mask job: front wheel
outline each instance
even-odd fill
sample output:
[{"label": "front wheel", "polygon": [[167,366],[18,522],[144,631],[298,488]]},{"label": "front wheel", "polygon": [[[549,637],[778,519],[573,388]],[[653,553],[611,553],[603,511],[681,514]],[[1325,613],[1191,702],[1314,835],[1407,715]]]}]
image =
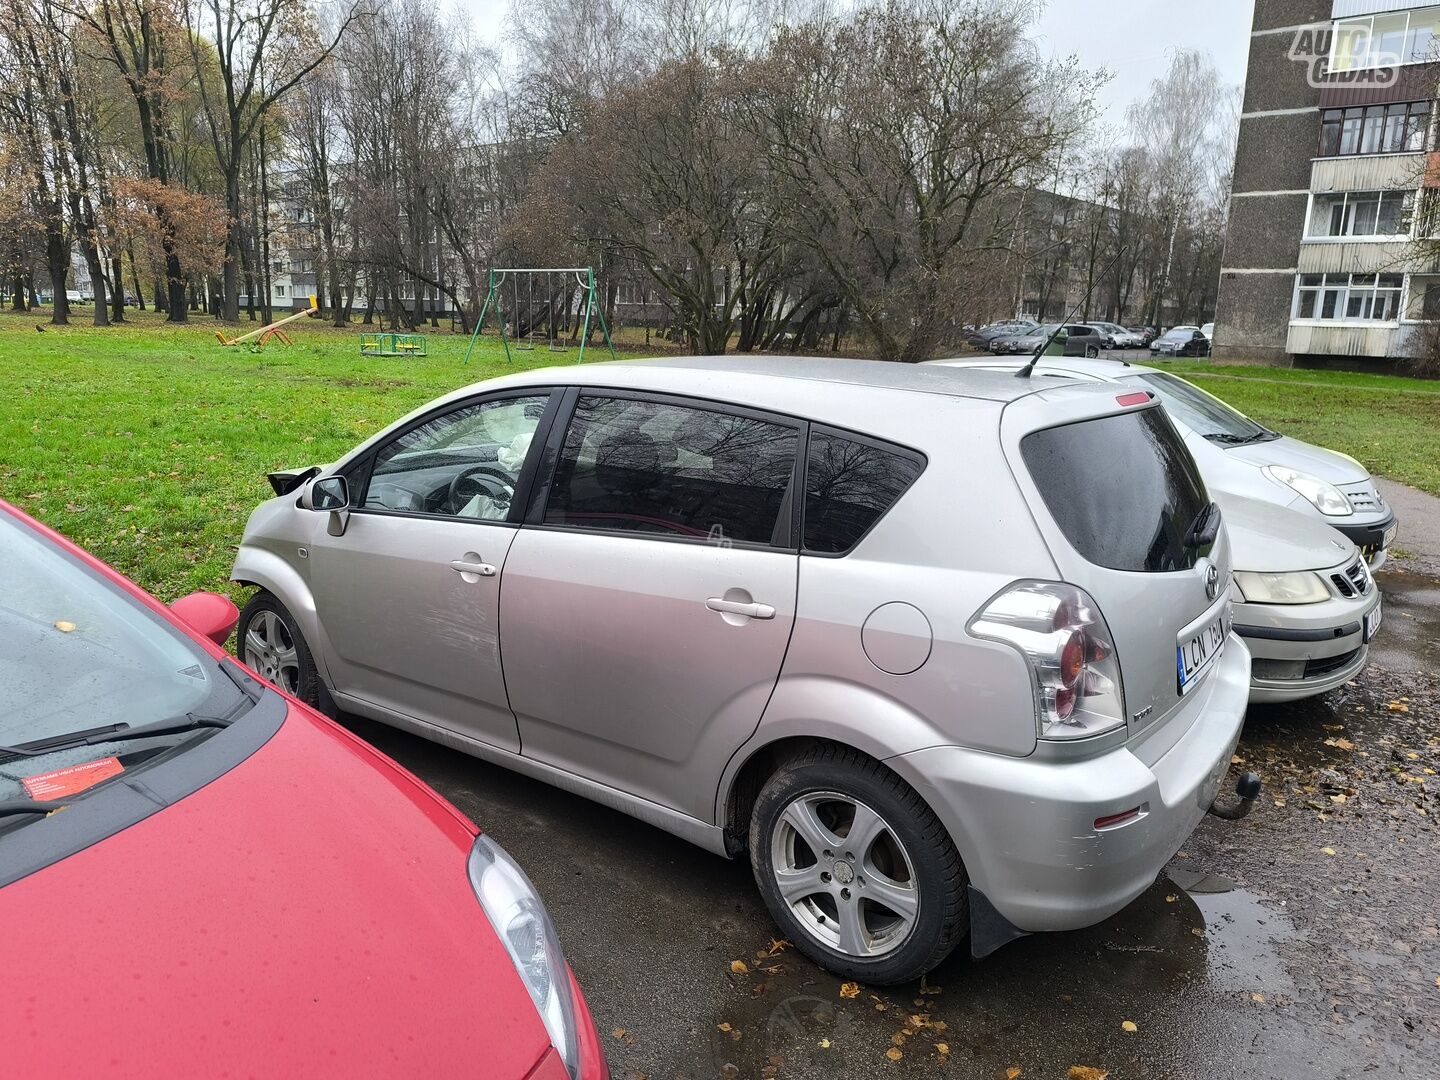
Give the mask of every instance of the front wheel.
[{"label": "front wheel", "polygon": [[786,937],[815,962],[844,977],[879,985],[913,981],[936,966],[964,939],[968,924],[967,875],[947,831],[923,800],[898,777],[873,760],[841,747],[821,748],[783,764],[760,791],[752,814],[749,843],[752,866],[761,894]]},{"label": "front wheel", "polygon": [[240,661],[270,682],[304,703],[331,716],[335,714],[335,706],[321,679],[310,650],[293,616],[274,595],[262,590],[253,596],[242,611],[237,628],[237,651]]},{"label": "front wheel", "polygon": [[1093,345],[1086,346],[1084,355],[1088,358],[1094,359],[1099,357],[1100,351],[1098,347]]}]

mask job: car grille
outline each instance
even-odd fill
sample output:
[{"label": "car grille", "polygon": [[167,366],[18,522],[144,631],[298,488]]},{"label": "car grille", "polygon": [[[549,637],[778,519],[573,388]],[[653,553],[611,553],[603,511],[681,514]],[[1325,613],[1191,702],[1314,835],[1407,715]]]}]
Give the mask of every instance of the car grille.
[{"label": "car grille", "polygon": [[1363,558],[1358,558],[1342,572],[1331,574],[1331,580],[1342,597],[1353,597],[1366,595],[1373,586],[1373,584]]},{"label": "car grille", "polygon": [[1341,490],[1345,494],[1355,512],[1364,514],[1381,511],[1384,507],[1384,502],[1372,480],[1339,486]]},{"label": "car grille", "polygon": [[1361,649],[1357,649],[1335,656],[1318,659],[1313,659],[1306,662],[1304,673],[1305,678],[1319,677],[1342,669],[1354,661]]}]

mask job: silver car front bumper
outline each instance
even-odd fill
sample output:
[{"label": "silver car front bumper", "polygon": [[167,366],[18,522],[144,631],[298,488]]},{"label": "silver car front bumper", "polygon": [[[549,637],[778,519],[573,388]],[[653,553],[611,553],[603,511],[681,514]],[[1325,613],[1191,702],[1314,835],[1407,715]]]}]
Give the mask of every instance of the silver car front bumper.
[{"label": "silver car front bumper", "polygon": [[1244,637],[1253,657],[1250,698],[1251,702],[1279,702],[1302,699],[1327,692],[1349,681],[1366,665],[1369,643],[1364,631],[1367,621],[1381,602],[1380,590],[1372,584],[1367,595],[1346,599],[1336,598],[1314,605],[1274,605],[1236,603],[1233,607],[1233,631]]},{"label": "silver car front bumper", "polygon": [[[953,747],[933,747],[888,760],[926,799],[951,832],[972,883],[996,914],[1018,932],[1062,931],[1093,925],[1121,909],[1147,889],[1194,829],[1216,797],[1241,730],[1249,687],[1250,656],[1244,642],[1233,634],[1210,676],[1185,699],[1177,715],[1112,750],[1076,762],[1012,757]],[[1142,813],[1122,824],[1097,830],[1094,821],[1138,807]]]}]

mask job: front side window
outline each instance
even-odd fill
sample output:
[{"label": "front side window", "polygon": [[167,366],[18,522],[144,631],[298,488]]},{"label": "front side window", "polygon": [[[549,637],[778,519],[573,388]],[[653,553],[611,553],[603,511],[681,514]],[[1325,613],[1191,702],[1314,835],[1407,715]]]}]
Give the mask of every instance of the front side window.
[{"label": "front side window", "polygon": [[549,397],[542,395],[500,398],[466,405],[433,418],[394,439],[377,451],[362,505],[364,509],[396,511],[481,520],[505,520],[509,514],[521,470]]},{"label": "front side window", "polygon": [[790,546],[789,495],[795,471],[799,431],[793,427],[746,415],[639,399],[581,396],[564,441],[543,519],[545,524],[729,543]]},{"label": "front side window", "polygon": [[806,475],[804,515],[804,550],[817,553],[836,554],[850,550],[912,484],[924,467],[924,460],[917,454],[815,429],[810,436]]},{"label": "front side window", "polygon": [[1298,277],[1294,318],[1299,319],[1317,319],[1361,322],[1378,321],[1392,321],[1398,318],[1403,274],[1308,274]]}]

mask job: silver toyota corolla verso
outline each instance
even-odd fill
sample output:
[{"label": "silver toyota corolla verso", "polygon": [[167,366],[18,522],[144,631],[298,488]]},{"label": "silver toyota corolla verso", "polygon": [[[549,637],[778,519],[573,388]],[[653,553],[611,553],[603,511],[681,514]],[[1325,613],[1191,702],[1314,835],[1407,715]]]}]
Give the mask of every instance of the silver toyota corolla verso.
[{"label": "silver toyota corolla verso", "polygon": [[252,514],[232,576],[258,588],[238,628],[242,659],[301,698],[378,719],[602,801],[726,856],[748,852],[759,887],[784,934],[825,967],[876,984],[917,978],[967,938],[979,956],[1021,933],[1073,929],[1105,919],[1147,888],[1213,802],[1241,729],[1251,657],[1229,626],[1229,542],[1188,452],[1150,391],[861,361],[724,357],[609,364],[528,372],[461,389],[407,416],[331,466],[271,476],[279,495]]}]

